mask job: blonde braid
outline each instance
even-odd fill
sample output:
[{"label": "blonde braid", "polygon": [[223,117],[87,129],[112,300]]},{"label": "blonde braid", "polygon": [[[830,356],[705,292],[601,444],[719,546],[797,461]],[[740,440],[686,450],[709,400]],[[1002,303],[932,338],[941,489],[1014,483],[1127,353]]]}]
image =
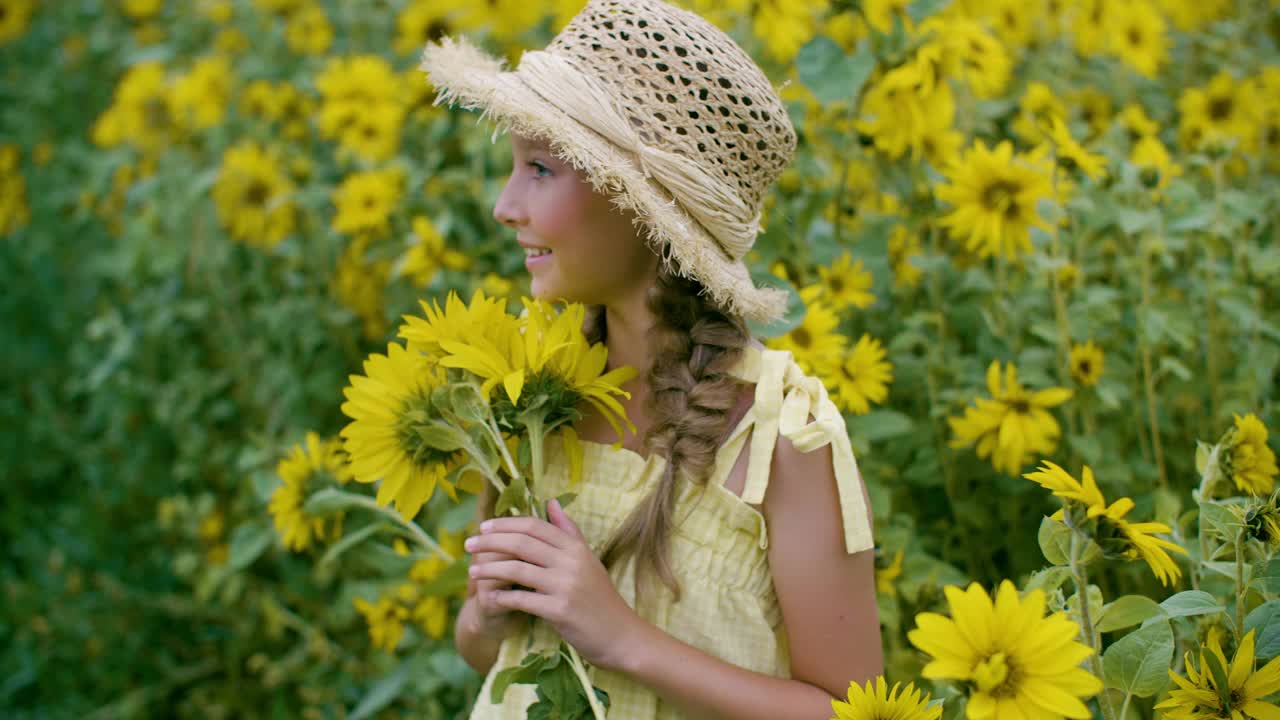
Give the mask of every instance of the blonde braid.
[{"label": "blonde braid", "polygon": [[[652,423],[643,436],[643,443],[650,453],[659,453],[667,460],[661,481],[631,513],[601,552],[602,560],[608,567],[634,554],[643,566],[636,569],[652,571],[679,598],[681,589],[670,564],[669,549],[679,479],[699,484],[706,484],[718,450],[730,428],[731,411],[736,407],[743,383],[728,372],[740,358],[751,337],[744,321],[716,308],[696,280],[679,277],[664,267],[649,297],[649,308],[656,320],[650,336],[657,351],[648,377]],[[607,331],[602,313],[598,313],[590,333],[601,339]]]}]

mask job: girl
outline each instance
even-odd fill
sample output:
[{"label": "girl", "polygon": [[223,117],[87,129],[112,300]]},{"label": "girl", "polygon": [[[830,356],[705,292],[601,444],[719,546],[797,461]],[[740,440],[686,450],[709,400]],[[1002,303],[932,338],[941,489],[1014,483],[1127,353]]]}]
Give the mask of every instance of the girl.
[{"label": "girl", "polygon": [[[548,519],[493,517],[467,543],[473,581],[456,627],[455,643],[467,661],[487,676],[471,718],[522,718],[535,697],[531,685],[511,685],[498,705],[489,700],[494,675],[564,637],[592,667],[592,682],[610,694],[610,718],[826,719],[832,716],[832,698],[884,671],[875,590],[871,514],[842,418],[819,381],[802,373],[788,352],[768,350],[751,337],[745,322],[779,317],[786,297],[753,284],[742,260],[758,233],[761,197],[793,155],[795,136],[784,107],[760,70],[729,37],[698,16],[655,0],[591,0],[545,51],[526,53],[513,73],[467,43],[447,39],[424,50],[423,65],[443,100],[482,110],[510,132],[514,169],[492,212],[526,251],[534,296],[586,303],[588,339],[607,343],[610,368],[628,364],[639,370],[624,406],[639,432],[618,437],[585,406],[577,428],[584,450],[583,478],[568,509],[549,503]],[[548,449],[545,497],[568,491],[568,453],[554,440]]]}]

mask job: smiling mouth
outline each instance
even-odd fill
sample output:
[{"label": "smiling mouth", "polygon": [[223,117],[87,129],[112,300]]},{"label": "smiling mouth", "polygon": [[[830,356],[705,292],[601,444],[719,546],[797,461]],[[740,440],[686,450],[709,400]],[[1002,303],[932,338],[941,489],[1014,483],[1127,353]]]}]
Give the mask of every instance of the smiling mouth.
[{"label": "smiling mouth", "polygon": [[525,253],[527,258],[536,258],[552,254],[551,250],[544,248],[526,248]]}]

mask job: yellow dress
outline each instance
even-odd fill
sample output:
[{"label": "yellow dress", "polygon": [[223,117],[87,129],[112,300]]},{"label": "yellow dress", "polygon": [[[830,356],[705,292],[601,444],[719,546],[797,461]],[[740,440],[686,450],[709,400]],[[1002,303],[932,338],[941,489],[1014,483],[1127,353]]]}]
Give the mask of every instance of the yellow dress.
[{"label": "yellow dress", "polygon": [[[768,562],[768,534],[763,515],[754,506],[763,502],[777,435],[786,436],[801,453],[831,444],[847,553],[873,548],[872,530],[844,420],[819,380],[804,374],[789,351],[746,349],[733,375],[756,384],[755,401],[718,452],[707,487],[683,489],[676,504],[676,526],[670,546],[672,566],[684,594],[678,604],[664,584],[655,581],[637,612],[676,638],[735,665],[772,676],[789,677],[789,658],[784,628]],[[566,510],[597,552],[661,474],[665,459],[655,454],[647,458],[625,448],[583,440],[583,479]],[[523,720],[536,695],[532,685],[510,685],[501,706],[490,704],[490,687],[497,672],[519,664],[526,653],[556,646],[560,639],[546,623],[538,620],[504,640],[470,717],[474,720]],[[673,720],[682,716],[646,687],[619,673],[591,668],[593,683],[610,694],[610,720]],[[548,440],[545,496],[568,492],[568,469],[560,441]],[[636,609],[634,583],[635,563],[632,559],[611,569],[610,575],[623,598]],[[750,434],[747,479],[741,498],[723,485]]]}]

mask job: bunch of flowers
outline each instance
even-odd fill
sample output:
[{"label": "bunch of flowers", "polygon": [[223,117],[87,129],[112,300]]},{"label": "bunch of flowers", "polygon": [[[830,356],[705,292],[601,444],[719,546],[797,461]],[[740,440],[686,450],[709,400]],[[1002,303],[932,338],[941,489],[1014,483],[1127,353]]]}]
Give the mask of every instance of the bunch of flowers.
[{"label": "bunch of flowers", "polygon": [[[355,481],[379,484],[375,504],[381,508],[393,504],[405,523],[411,522],[438,488],[455,499],[457,488],[478,493],[486,482],[496,490],[495,515],[531,515],[544,519],[548,498],[541,495],[546,439],[553,432],[561,433],[569,459],[571,485],[581,479],[582,451],[572,424],[583,415],[583,402],[592,405],[622,436],[620,421],[635,431],[616,396],[630,396],[619,386],[636,375],[628,365],[605,372],[608,351],[602,343],[589,344],[582,332],[585,307],[570,303],[561,313],[550,303],[522,298],[525,313],[518,318],[506,312],[505,302],[478,291],[467,305],[451,292],[443,308],[422,302],[425,317],[408,317],[398,333],[407,344],[391,343],[386,354],[374,354],[364,363],[365,374],[351,377],[342,411],[353,420],[341,431]],[[583,686],[587,701],[580,706],[603,718],[600,697],[592,689],[582,661],[573,647],[563,644],[553,657],[566,656],[568,663],[551,663]],[[539,671],[529,682],[564,682]]]}]

